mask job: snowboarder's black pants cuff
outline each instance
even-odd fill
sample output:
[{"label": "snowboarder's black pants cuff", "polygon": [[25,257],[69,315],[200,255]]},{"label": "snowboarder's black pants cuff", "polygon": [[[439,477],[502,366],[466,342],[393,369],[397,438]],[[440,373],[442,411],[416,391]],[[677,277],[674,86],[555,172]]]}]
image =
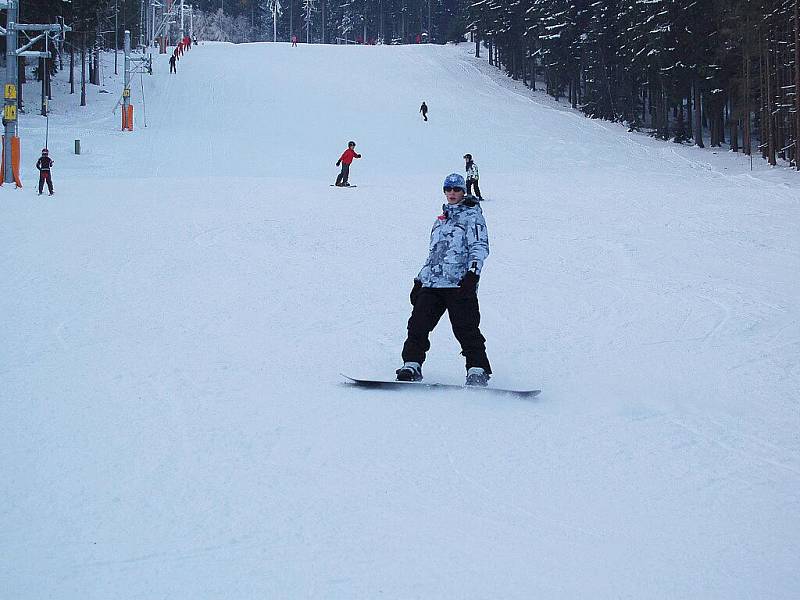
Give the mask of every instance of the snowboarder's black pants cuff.
[{"label": "snowboarder's black pants cuff", "polygon": [[479,330],[480,318],[478,299],[475,293],[469,293],[460,288],[423,288],[418,293],[412,314],[408,322],[408,336],[404,345],[402,356],[404,362],[417,362],[422,364],[430,347],[429,335],[438,323],[443,314],[447,311],[454,334],[461,346],[463,355],[466,359],[466,368],[481,367],[488,373],[492,373],[485,349],[485,339]]}]

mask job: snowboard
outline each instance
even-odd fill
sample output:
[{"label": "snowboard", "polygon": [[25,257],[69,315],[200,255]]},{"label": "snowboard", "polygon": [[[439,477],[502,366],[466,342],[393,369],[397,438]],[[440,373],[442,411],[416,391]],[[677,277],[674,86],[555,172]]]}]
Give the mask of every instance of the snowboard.
[{"label": "snowboard", "polygon": [[527,398],[532,398],[540,394],[542,390],[518,390],[490,387],[470,386],[421,381],[419,382],[411,382],[391,380],[374,380],[354,378],[344,374],[340,375],[357,386],[376,389],[392,389],[396,390],[404,388],[414,387],[437,390],[442,390],[453,389],[511,395]]},{"label": "snowboard", "polygon": [[335,187],[350,188],[354,188],[359,187],[356,185],[351,185],[353,184],[346,186],[337,186],[334,184],[330,184],[330,187]]}]

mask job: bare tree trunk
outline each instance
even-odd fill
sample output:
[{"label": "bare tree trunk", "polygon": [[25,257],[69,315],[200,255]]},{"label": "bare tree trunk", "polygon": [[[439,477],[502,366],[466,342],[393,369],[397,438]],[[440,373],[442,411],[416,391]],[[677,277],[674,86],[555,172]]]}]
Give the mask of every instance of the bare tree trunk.
[{"label": "bare tree trunk", "polygon": [[774,111],[775,127],[775,145],[776,151],[782,160],[786,158],[785,143],[785,129],[783,116],[784,106],[789,106],[785,99],[784,80],[784,65],[788,65],[788,60],[782,60],[783,56],[781,49],[781,44],[776,47],[775,62],[775,83],[776,97],[775,95],[776,106]]},{"label": "bare tree trunk", "polygon": [[759,137],[759,149],[763,159],[767,159],[767,154],[766,145],[768,126],[767,128],[768,116],[766,106],[766,95],[765,91],[766,85],[766,70],[764,66],[764,46],[763,41],[759,38],[759,77],[760,75],[759,88],[760,92],[759,97],[760,102]]},{"label": "bare tree trunk", "polygon": [[81,97],[80,106],[86,106],[86,38],[84,33],[81,40]]},{"label": "bare tree trunk", "polygon": [[662,109],[663,120],[662,139],[665,140],[669,140],[670,134],[670,126],[668,98],[662,82],[661,88],[661,92],[662,98],[661,97]]},{"label": "bare tree trunk", "polygon": [[[749,34],[745,39],[744,43],[743,62],[743,91],[742,95],[743,123],[743,151],[746,155],[750,156],[752,152],[751,127],[751,118],[750,95],[751,91],[750,50]],[[747,30],[749,33],[749,19]]]},{"label": "bare tree trunk", "polygon": [[686,125],[687,129],[686,140],[693,139],[693,124],[692,101],[692,91],[691,84],[689,90],[687,90],[686,101]]},{"label": "bare tree trunk", "polygon": [[702,131],[701,94],[696,80],[693,85],[694,107],[695,116],[694,121],[694,140],[696,145],[701,148],[704,148]]},{"label": "bare tree trunk", "polygon": [[101,84],[100,77],[101,68],[100,61],[100,49],[97,44],[93,50],[94,73],[94,77],[91,83],[98,86]]},{"label": "bare tree trunk", "polygon": [[770,165],[776,166],[777,162],[776,157],[775,134],[775,119],[773,114],[772,81],[769,38],[766,45],[765,59],[766,71],[766,113],[767,121],[766,125],[767,133],[767,159]]},{"label": "bare tree trunk", "polygon": [[795,28],[795,85],[794,89],[795,93],[795,129],[796,127],[795,137],[794,156],[796,169],[800,172],[800,7],[800,0],[795,0],[794,12]]}]

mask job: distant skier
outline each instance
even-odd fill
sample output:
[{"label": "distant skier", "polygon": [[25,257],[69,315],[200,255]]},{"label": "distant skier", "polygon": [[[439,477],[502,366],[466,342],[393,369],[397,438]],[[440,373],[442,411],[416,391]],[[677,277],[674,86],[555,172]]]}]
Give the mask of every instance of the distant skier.
[{"label": "distant skier", "polygon": [[421,368],[430,347],[429,336],[446,310],[455,335],[461,346],[466,362],[467,375],[465,384],[469,386],[486,386],[492,372],[485,350],[485,340],[479,329],[480,318],[477,291],[480,274],[489,251],[487,227],[480,207],[473,199],[465,196],[466,191],[464,177],[453,172],[444,179],[443,188],[447,201],[443,206],[443,214],[438,217],[432,228],[428,259],[415,279],[410,298],[413,309],[407,326],[408,335],[402,350],[403,366],[396,371],[398,381],[420,381],[423,377]]},{"label": "distant skier", "polygon": [[55,162],[49,157],[49,152],[47,148],[43,148],[41,157],[37,160],[36,167],[40,172],[38,188],[38,194],[42,196],[44,184],[47,183],[48,190],[51,197],[54,193],[51,175],[51,168]]},{"label": "distant skier", "polygon": [[177,73],[176,68],[176,54],[173,53],[169,60],[170,74],[175,73]]},{"label": "distant skier", "polygon": [[293,34],[291,37],[291,46],[293,47],[297,47],[297,41],[298,39],[296,34]]},{"label": "distant skier", "polygon": [[466,169],[467,194],[472,195],[472,189],[474,186],[475,195],[479,201],[483,200],[478,183],[479,179],[479,173],[477,165],[473,161],[472,155],[468,153],[463,157],[466,161],[465,169]]},{"label": "distant skier", "polygon": [[428,121],[427,116],[428,108],[425,102],[423,101],[419,111],[422,114],[424,121]]},{"label": "distant skier", "polygon": [[361,158],[361,154],[357,154],[354,149],[356,145],[355,141],[350,141],[347,148],[336,163],[337,167],[341,165],[341,171],[337,177],[335,185],[341,187],[348,187],[351,185],[348,183],[350,166],[354,158]]}]

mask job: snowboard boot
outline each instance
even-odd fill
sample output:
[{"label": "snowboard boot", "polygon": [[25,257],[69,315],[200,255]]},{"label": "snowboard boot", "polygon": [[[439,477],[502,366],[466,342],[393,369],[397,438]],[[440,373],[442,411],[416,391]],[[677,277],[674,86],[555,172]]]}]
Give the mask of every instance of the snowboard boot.
[{"label": "snowboard boot", "polygon": [[420,363],[414,362],[405,362],[403,366],[396,370],[396,381],[408,381],[410,382],[419,381],[423,379]]},{"label": "snowboard boot", "polygon": [[482,367],[472,367],[468,369],[465,384],[465,386],[474,386],[487,387],[490,376]]}]

